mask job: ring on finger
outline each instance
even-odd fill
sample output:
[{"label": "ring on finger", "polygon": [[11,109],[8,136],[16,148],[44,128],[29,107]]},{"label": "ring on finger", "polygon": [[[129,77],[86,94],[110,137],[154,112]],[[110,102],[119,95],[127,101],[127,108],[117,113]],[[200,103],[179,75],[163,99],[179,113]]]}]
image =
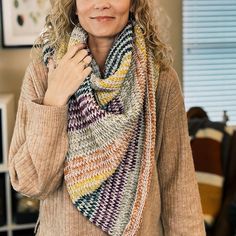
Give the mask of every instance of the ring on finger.
[{"label": "ring on finger", "polygon": [[87,63],[83,60],[81,61],[83,68],[84,70],[87,66]]}]

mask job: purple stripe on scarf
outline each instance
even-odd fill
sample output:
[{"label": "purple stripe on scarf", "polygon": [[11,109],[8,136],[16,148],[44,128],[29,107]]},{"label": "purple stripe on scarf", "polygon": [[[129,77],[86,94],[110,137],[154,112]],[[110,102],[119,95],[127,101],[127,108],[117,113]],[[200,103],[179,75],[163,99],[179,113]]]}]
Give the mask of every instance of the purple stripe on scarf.
[{"label": "purple stripe on scarf", "polygon": [[124,111],[124,107],[119,97],[114,97],[116,98],[112,99],[113,100],[109,102],[107,106],[107,111],[112,113],[115,114],[122,114]]},{"label": "purple stripe on scarf", "polygon": [[138,142],[140,135],[140,125],[138,125],[135,130],[135,132],[124,158],[114,174],[106,181],[102,187],[103,191],[100,193],[99,202],[99,208],[97,208],[92,220],[97,224],[102,225],[102,228],[106,231],[113,227],[116,220],[118,216],[121,200],[125,191],[124,187],[128,179],[131,172],[135,170],[137,159]]},{"label": "purple stripe on scarf", "polygon": [[68,129],[69,131],[73,131],[86,128],[87,127],[91,124],[104,117],[106,113],[106,111],[101,109],[96,103],[94,99],[91,95],[87,94],[82,94],[76,99],[74,98],[70,100],[69,108],[68,125]]}]

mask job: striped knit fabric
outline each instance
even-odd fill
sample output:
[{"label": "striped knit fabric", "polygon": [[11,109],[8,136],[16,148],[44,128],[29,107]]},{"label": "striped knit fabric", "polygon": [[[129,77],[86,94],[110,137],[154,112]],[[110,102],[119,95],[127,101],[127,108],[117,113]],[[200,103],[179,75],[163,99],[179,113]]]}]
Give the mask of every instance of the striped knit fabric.
[{"label": "striped knit fabric", "polygon": [[[146,47],[140,26],[129,23],[120,34],[115,41],[106,60],[104,78],[101,78],[98,67],[94,61],[92,62],[93,72],[84,82],[69,101],[68,124],[69,148],[65,162],[64,176],[68,191],[72,201],[79,211],[92,222],[110,235],[136,235],[141,222],[142,214],[149,188],[154,158],[155,135],[156,131],[155,94],[159,72],[154,64],[152,53]],[[73,30],[68,47],[86,40],[86,35],[81,28],[77,27]],[[61,58],[61,54],[56,57]]]},{"label": "striped knit fabric", "polygon": [[226,173],[228,162],[230,142],[232,133],[232,130],[223,123],[211,121],[206,118],[201,119],[195,118],[189,120],[189,132],[191,139],[191,145],[196,173],[204,217],[205,223],[209,226],[207,227],[213,226],[221,210],[222,204],[222,200],[224,189],[224,185]]}]

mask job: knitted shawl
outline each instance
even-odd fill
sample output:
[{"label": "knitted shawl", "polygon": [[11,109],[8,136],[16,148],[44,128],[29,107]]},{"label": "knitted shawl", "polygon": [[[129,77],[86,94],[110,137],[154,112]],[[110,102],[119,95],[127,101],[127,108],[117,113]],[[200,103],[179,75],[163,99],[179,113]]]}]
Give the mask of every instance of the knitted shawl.
[{"label": "knitted shawl", "polygon": [[[141,223],[142,215],[150,184],[155,156],[156,112],[155,95],[159,73],[158,67],[154,62],[152,51],[147,47],[140,27],[133,22],[128,24],[116,38],[106,60],[104,76],[101,77],[98,66],[93,59],[92,64],[93,71],[84,81],[77,91],[69,100],[68,125],[69,149],[65,159],[64,176],[66,185],[71,199],[76,208],[94,224],[110,235],[125,235],[129,236],[136,235]],[[72,32],[68,44],[62,46],[57,55],[56,60],[60,60],[67,49],[73,45],[87,40],[87,35],[79,25]],[[50,48],[45,47],[44,54],[44,60],[46,64],[51,54]]]}]

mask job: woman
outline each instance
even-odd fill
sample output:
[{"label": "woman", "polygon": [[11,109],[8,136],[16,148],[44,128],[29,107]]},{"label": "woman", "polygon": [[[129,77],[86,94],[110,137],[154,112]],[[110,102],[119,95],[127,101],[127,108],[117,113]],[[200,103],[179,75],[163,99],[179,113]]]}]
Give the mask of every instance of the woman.
[{"label": "woman", "polygon": [[70,0],[56,0],[47,21],[46,28],[40,39],[44,46],[40,52],[43,57],[43,63],[35,60],[30,64],[26,73],[19,102],[18,114],[10,151],[9,167],[12,184],[16,190],[26,195],[40,199],[39,236],[124,235],[142,235],[152,236],[161,235],[162,229],[165,235],[204,235],[201,209],[189,144],[184,107],[176,73],[171,69],[167,46],[161,42],[157,33],[157,26],[154,18],[153,3],[149,0]]}]

